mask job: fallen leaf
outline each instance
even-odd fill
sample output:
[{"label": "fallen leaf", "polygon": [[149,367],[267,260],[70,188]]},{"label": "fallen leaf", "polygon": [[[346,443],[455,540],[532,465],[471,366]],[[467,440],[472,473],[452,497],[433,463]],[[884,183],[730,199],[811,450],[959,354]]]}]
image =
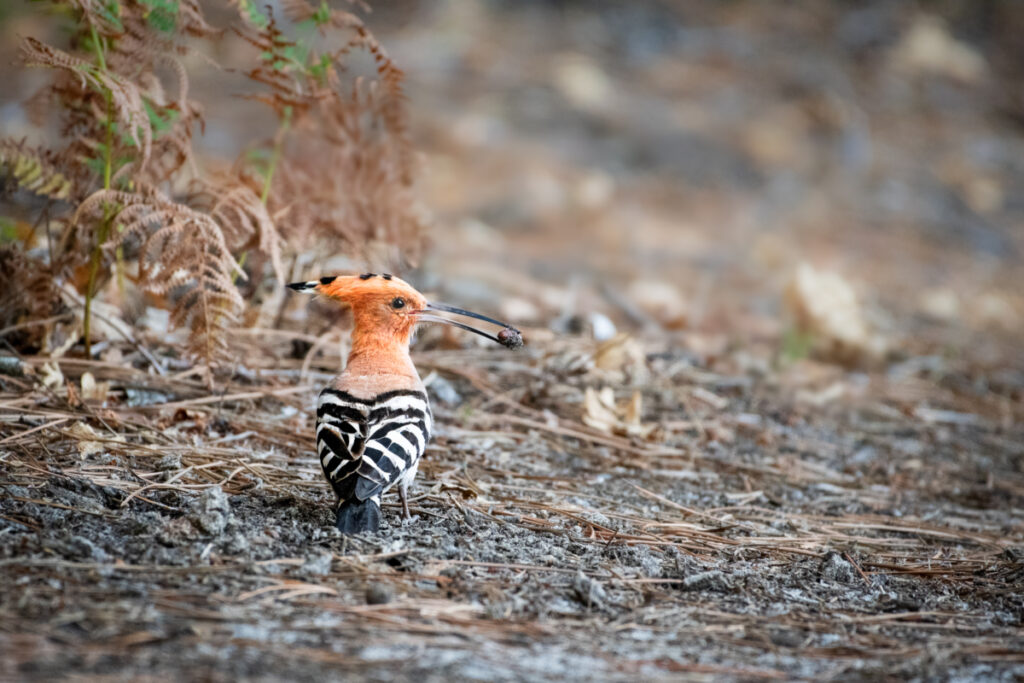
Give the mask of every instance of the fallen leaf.
[{"label": "fallen leaf", "polygon": [[940,18],[928,15],[917,17],[893,52],[893,65],[897,69],[914,73],[936,74],[964,82],[972,83],[980,80],[987,74],[987,61],[974,47],[952,36],[945,22]]},{"label": "fallen leaf", "polygon": [[110,382],[97,382],[91,372],[85,372],[81,378],[81,398],[86,401],[94,401],[102,403],[106,401],[110,386]]},{"label": "fallen leaf", "polygon": [[796,392],[795,396],[796,402],[820,407],[836,401],[844,397],[847,392],[847,384],[843,381],[837,381],[827,386],[818,390],[806,389],[801,389]]},{"label": "fallen leaf", "polygon": [[612,433],[617,423],[614,407],[614,395],[611,387],[605,387],[599,392],[588,386],[585,390],[583,405],[583,422],[588,425],[606,433]]},{"label": "fallen leaf", "polygon": [[639,342],[628,334],[620,333],[611,339],[600,344],[594,354],[594,363],[600,370],[626,372],[635,380],[639,380],[646,375],[646,360],[643,348]]},{"label": "fallen leaf", "polygon": [[845,362],[880,358],[885,352],[886,344],[883,338],[869,327],[865,317],[862,305],[852,285],[837,273],[817,270],[803,262],[795,272],[785,292],[785,303],[801,332],[809,336],[813,349],[823,358]]},{"label": "fallen leaf", "polygon": [[40,379],[44,386],[51,389],[55,389],[64,385],[64,377],[57,362],[47,362],[40,367]]},{"label": "fallen leaf", "polygon": [[77,408],[82,405],[82,401],[78,391],[75,386],[71,381],[66,381],[65,388],[66,386],[67,399],[68,405],[72,408]]},{"label": "fallen leaf", "polygon": [[642,410],[642,394],[636,390],[630,398],[620,406],[616,404],[612,388],[607,386],[598,391],[588,386],[585,391],[583,406],[583,422],[588,425],[606,433],[647,438],[657,426],[652,424],[645,425],[641,422]]},{"label": "fallen leaf", "polygon": [[708,405],[717,410],[722,410],[726,408],[729,402],[727,398],[718,395],[702,387],[694,387],[690,392],[692,397]]},{"label": "fallen leaf", "polygon": [[629,299],[648,315],[667,329],[679,329],[686,326],[689,314],[685,299],[676,287],[665,281],[644,279],[635,281],[628,286],[626,293]]},{"label": "fallen leaf", "polygon": [[77,422],[72,425],[68,431],[69,435],[76,439],[76,443],[80,456],[85,457],[100,452],[104,450],[104,446],[99,440],[99,434],[90,426],[83,422]]},{"label": "fallen leaf", "polygon": [[85,422],[80,421],[75,423],[68,429],[67,434],[75,439],[80,456],[84,457],[109,450],[109,442],[126,443],[125,435],[119,434],[101,435]]}]

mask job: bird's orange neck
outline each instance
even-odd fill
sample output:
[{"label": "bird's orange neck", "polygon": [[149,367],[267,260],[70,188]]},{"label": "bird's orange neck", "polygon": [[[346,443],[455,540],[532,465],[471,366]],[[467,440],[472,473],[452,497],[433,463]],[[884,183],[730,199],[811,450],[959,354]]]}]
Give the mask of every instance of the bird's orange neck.
[{"label": "bird's orange neck", "polygon": [[389,331],[382,332],[378,327],[364,324],[357,318],[352,338],[352,347],[345,370],[338,379],[337,388],[361,397],[369,398],[385,391],[422,388],[422,384],[409,352],[410,334],[394,334]]}]

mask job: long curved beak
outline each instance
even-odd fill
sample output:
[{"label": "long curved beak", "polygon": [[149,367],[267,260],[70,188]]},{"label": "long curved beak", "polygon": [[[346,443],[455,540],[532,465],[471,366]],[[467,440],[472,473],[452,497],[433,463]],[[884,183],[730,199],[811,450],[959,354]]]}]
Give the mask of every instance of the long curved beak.
[{"label": "long curved beak", "polygon": [[[426,308],[415,312],[419,320],[426,322],[435,322],[451,325],[477,334],[511,349],[519,348],[523,345],[523,341],[521,332],[507,323],[479,314],[459,308],[443,304],[433,303],[427,303]],[[472,326],[440,316],[428,313],[429,310],[441,311],[484,321],[502,327],[501,331],[494,335]]]}]

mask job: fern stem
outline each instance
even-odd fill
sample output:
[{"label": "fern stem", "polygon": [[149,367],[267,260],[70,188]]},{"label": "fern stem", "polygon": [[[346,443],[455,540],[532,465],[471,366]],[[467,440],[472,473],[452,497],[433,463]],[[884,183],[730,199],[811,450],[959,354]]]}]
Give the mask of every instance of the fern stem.
[{"label": "fern stem", "polygon": [[[275,136],[275,141],[266,173],[260,198],[261,202],[265,207],[267,203],[273,177],[281,155],[285,136],[290,126],[292,111],[291,107],[286,107],[282,118]],[[244,250],[238,259],[239,268],[244,267],[248,252]],[[232,281],[237,283],[238,273],[237,270],[232,276]]]},{"label": "fern stem", "polygon": [[[86,286],[83,322],[83,333],[86,357],[91,359],[91,309],[102,252],[102,246],[108,236],[111,219],[110,205],[104,204],[104,217],[91,255],[88,281]],[[114,139],[113,106],[112,93],[107,89],[103,89],[106,107],[106,143],[104,151],[104,190],[110,190],[112,177],[112,150]],[[104,72],[107,70],[103,48],[94,25],[90,23],[90,30],[99,69]]]},{"label": "fern stem", "polygon": [[98,65],[101,71],[106,72],[107,68],[101,43],[94,25],[90,20],[90,32],[93,43],[94,50],[96,54]]},{"label": "fern stem", "polygon": [[265,206],[269,195],[273,176],[282,153],[283,144],[285,136],[290,126],[292,111],[291,107],[286,107],[275,138],[274,147],[268,167],[261,195],[261,201]]}]

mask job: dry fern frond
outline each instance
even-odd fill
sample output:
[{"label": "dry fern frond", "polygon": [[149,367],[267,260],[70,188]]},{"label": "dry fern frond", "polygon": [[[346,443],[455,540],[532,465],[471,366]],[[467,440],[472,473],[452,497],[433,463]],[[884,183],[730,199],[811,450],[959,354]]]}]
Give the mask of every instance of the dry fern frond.
[{"label": "dry fern frond", "polygon": [[[166,181],[192,159],[192,137],[195,126],[203,124],[201,107],[188,98],[189,84],[188,74],[176,55],[186,52],[172,37],[164,37],[148,27],[144,12],[135,4],[120,6],[120,33],[105,43],[105,69],[31,38],[23,40],[22,53],[26,64],[49,66],[59,69],[61,75],[32,98],[30,114],[37,123],[42,123],[44,112],[59,111],[63,121],[62,134],[69,141],[66,158],[75,159],[113,159],[114,187],[130,174],[141,183],[155,185]],[[176,92],[166,89],[156,70],[162,67],[177,80]],[[108,92],[118,134],[111,138],[106,130]],[[105,145],[112,142],[114,149],[107,151]]]},{"label": "dry fern frond", "polygon": [[190,334],[189,349],[191,355],[212,364],[225,355],[227,350],[227,327],[236,320],[243,303],[233,279],[244,275],[228,249],[222,229],[211,216],[175,202],[155,189],[137,193],[101,190],[85,200],[76,212],[75,223],[82,223],[85,216],[101,213],[104,206],[118,205],[122,207],[114,217],[123,227],[108,243],[107,247],[124,246],[136,240],[141,244],[138,256],[140,287],[152,295],[166,297],[172,302],[171,322],[174,327],[188,329]]},{"label": "dry fern frond", "polygon": [[[337,244],[368,257],[383,244],[402,256],[392,259],[396,268],[417,259],[427,215],[414,197],[415,159],[409,138],[407,103],[403,90],[404,75],[361,19],[353,13],[330,9],[325,1],[315,6],[303,0],[286,0],[282,3],[288,18],[297,23],[311,23],[339,47],[328,53],[320,54],[295,50],[295,44],[282,34],[272,16],[255,10],[251,0],[234,0],[251,27],[246,39],[262,51],[263,63],[248,76],[269,87],[270,92],[259,98],[272,106],[280,114],[289,107],[293,136],[280,148],[281,154],[267,200],[271,213],[288,217],[280,229],[295,248],[308,248],[321,241],[337,249]],[[345,60],[359,50],[374,59],[375,74],[367,77],[347,75]],[[294,61],[295,54],[303,54],[304,64]]]},{"label": "dry fern frond", "polygon": [[66,0],[66,4],[82,17],[83,22],[94,28],[102,35],[113,35],[121,31],[123,27],[120,16],[120,6],[101,0]]},{"label": "dry fern frond", "polygon": [[[392,139],[398,159],[402,182],[408,184],[412,182],[412,147],[408,134],[408,114],[406,97],[403,90],[404,72],[393,62],[374,35],[362,26],[357,29],[358,39],[352,43],[366,49],[373,57],[376,65],[377,79],[370,87],[369,97],[372,110],[384,125]],[[358,94],[359,83],[354,86],[354,99]]]},{"label": "dry fern frond", "polygon": [[219,182],[202,186],[192,202],[204,208],[224,231],[226,241],[233,252],[249,252],[254,250],[268,259],[279,283],[285,283],[285,275],[282,260],[283,241],[266,207],[254,190],[235,178],[225,178]]},{"label": "dry fern frond", "polygon": [[[380,123],[382,97],[388,97],[378,83],[365,84],[357,82],[348,98],[335,95],[318,107],[315,116],[300,126],[301,133],[281,161],[269,199],[269,207],[274,214],[283,213],[282,231],[290,243],[310,246],[318,240],[335,241],[365,257],[370,255],[369,251],[384,244],[393,246],[403,256],[393,265],[402,266],[401,260],[414,264],[418,257],[426,227],[427,213],[416,197],[412,180],[414,170],[402,139]],[[293,200],[302,196],[302,203]]]},{"label": "dry fern frond", "polygon": [[[301,118],[318,101],[329,95],[329,91],[323,84],[308,78],[304,64],[297,62],[294,56],[298,44],[286,36],[280,29],[269,7],[267,14],[250,14],[248,8],[253,6],[248,2],[235,2],[243,16],[248,22],[248,30],[235,30],[239,36],[258,50],[260,55],[260,65],[246,73],[249,79],[266,86],[270,92],[246,97],[264,103],[271,107],[279,118],[284,118],[287,111],[293,119]],[[263,23],[255,23],[252,19],[253,15],[259,17]]]},{"label": "dry fern frond", "polygon": [[158,54],[153,57],[153,65],[164,64],[174,73],[177,81],[177,93],[172,95],[165,90],[159,77],[152,71],[141,74],[138,78],[140,89],[152,111],[150,120],[156,120],[162,128],[155,130],[150,161],[144,168],[139,168],[137,163],[126,165],[115,175],[115,181],[132,173],[135,181],[147,185],[158,185],[172,178],[180,169],[194,161],[192,145],[194,127],[204,125],[202,106],[188,98],[189,82],[186,70],[178,58],[168,54]]},{"label": "dry fern frond", "polygon": [[[149,154],[135,155],[116,177],[125,178],[130,173],[135,181],[156,186],[171,179],[176,172],[192,160],[192,136],[194,127],[203,125],[201,106],[189,99],[189,76],[179,57],[197,53],[183,42],[184,36],[209,37],[223,33],[207,24],[196,0],[174,0],[166,3],[148,3],[132,2],[118,5],[121,30],[105,42],[105,59],[107,70],[133,83],[140,93],[151,132],[152,146]],[[164,87],[161,70],[171,73],[177,82],[176,96]]]},{"label": "dry fern frond", "polygon": [[[364,22],[357,16],[351,13],[340,10],[332,9],[324,2],[318,7],[313,6],[305,0],[282,0],[281,5],[285,14],[292,22],[299,23],[306,21],[314,21],[323,32],[324,27],[337,28],[365,28]],[[365,12],[369,12],[369,7],[364,3],[359,3],[360,8]]]},{"label": "dry fern frond", "polygon": [[[374,60],[378,93],[374,97],[377,107],[375,113],[399,146],[403,155],[406,169],[412,166],[408,163],[411,153],[411,145],[408,139],[408,127],[407,104],[403,89],[404,73],[389,56],[379,41],[360,18],[353,13],[329,8],[325,1],[318,7],[314,7],[305,0],[283,0],[282,4],[287,16],[294,22],[313,21],[323,34],[328,28],[350,33],[345,42],[328,56],[332,67],[327,73],[327,79],[338,91],[339,87],[333,65],[352,52],[363,48]],[[365,4],[361,4],[365,11],[369,11]]]},{"label": "dry fern frond", "polygon": [[224,32],[211,26],[205,20],[198,0],[178,0],[177,4],[178,10],[178,22],[176,28],[177,32],[196,37],[208,37],[220,35]]},{"label": "dry fern frond", "polygon": [[0,140],[0,175],[11,180],[17,188],[56,200],[68,200],[75,192],[75,181],[59,169],[54,159],[54,155],[10,140]]},{"label": "dry fern frond", "polygon": [[178,34],[196,37],[208,37],[222,33],[207,23],[197,0],[174,0],[168,3],[145,3],[137,1],[115,2],[108,0],[61,0],[63,4],[70,6],[85,24],[95,28],[98,33],[103,36],[121,38],[138,26],[148,26],[155,30],[150,33],[163,34],[166,41],[173,41]]},{"label": "dry fern frond", "polygon": [[78,79],[82,85],[90,85],[99,91],[109,93],[113,110],[124,131],[140,150],[139,167],[144,167],[149,159],[152,146],[153,132],[141,93],[135,84],[112,72],[100,70],[90,63],[31,37],[22,40],[21,51],[24,63],[28,66],[42,66],[64,70]]},{"label": "dry fern frond", "polygon": [[[25,322],[45,319],[61,312],[62,302],[53,275],[47,267],[31,258],[14,246],[0,245],[0,329],[8,330]],[[33,325],[7,331],[3,336],[5,341],[17,350],[39,349],[47,328],[41,325]]]}]

